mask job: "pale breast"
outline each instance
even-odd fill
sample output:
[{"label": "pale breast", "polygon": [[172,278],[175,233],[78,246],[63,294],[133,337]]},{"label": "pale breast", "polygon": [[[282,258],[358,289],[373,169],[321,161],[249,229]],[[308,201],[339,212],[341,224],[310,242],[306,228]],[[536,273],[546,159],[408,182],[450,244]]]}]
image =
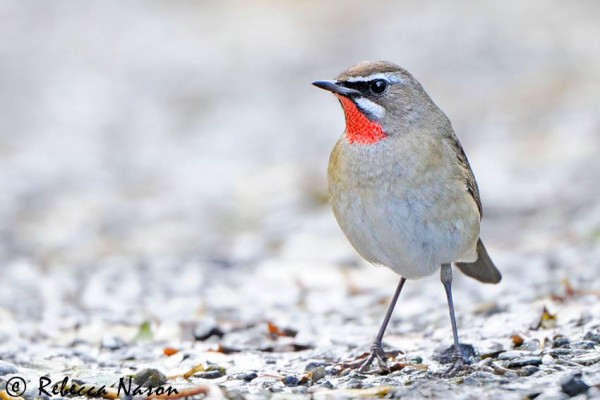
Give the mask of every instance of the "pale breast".
[{"label": "pale breast", "polygon": [[416,278],[431,274],[443,263],[458,261],[474,261],[477,256],[473,253],[479,233],[479,214],[476,204],[452,166],[452,161],[443,147],[421,142],[418,152],[386,140],[371,146],[360,146],[350,145],[342,139],[335,147],[330,160],[329,175],[331,204],[338,223],[353,246],[367,261],[389,267],[406,278]]}]

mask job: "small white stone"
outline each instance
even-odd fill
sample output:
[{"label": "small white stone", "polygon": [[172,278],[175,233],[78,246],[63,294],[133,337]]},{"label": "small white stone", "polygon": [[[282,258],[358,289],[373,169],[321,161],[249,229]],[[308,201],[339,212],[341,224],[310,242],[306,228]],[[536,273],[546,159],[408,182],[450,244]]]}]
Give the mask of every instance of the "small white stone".
[{"label": "small white stone", "polygon": [[550,365],[550,364],[554,363],[554,358],[551,356],[547,354],[542,357],[542,363],[545,365]]}]

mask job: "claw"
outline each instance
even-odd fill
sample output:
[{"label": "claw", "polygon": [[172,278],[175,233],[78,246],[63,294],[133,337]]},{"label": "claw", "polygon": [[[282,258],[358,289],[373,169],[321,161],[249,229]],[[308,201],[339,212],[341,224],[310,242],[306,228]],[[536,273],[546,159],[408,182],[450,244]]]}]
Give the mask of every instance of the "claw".
[{"label": "claw", "polygon": [[375,359],[377,359],[380,369],[384,372],[389,373],[389,369],[387,365],[386,356],[385,352],[383,350],[381,343],[376,342],[375,341],[371,347],[371,351],[368,358],[362,365],[359,370],[360,373],[366,373],[369,369],[370,366]]},{"label": "claw", "polygon": [[472,367],[470,367],[461,350],[455,349],[454,353],[452,357],[452,362],[450,366],[446,371],[441,374],[440,373],[441,377],[451,378],[463,371],[469,370]]}]

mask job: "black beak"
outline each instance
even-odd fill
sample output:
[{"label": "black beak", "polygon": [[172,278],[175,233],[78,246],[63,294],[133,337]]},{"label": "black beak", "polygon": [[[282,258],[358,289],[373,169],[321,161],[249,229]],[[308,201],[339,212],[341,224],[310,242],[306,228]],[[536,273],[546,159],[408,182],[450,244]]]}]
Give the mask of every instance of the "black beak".
[{"label": "black beak", "polygon": [[344,96],[349,97],[353,95],[359,95],[362,93],[357,90],[345,87],[339,84],[339,82],[331,80],[325,80],[321,81],[316,81],[311,83],[319,88],[332,92],[332,93]]}]

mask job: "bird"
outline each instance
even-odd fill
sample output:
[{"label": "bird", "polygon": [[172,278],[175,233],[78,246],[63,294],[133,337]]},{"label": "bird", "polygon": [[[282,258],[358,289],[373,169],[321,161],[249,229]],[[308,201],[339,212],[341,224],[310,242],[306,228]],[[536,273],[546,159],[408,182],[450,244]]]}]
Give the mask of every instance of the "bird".
[{"label": "bird", "polygon": [[387,267],[399,275],[400,279],[377,335],[359,372],[368,372],[375,359],[382,371],[388,371],[382,340],[399,296],[406,281],[426,277],[440,270],[440,279],[445,290],[453,336],[452,362],[446,373],[451,376],[467,368],[469,363],[460,346],[452,296],[452,265],[467,275],[483,283],[495,284],[501,281],[502,275],[490,257],[480,237],[482,207],[478,186],[468,160],[447,116],[433,101],[416,78],[398,65],[385,61],[363,61],[340,73],[335,80],[316,80],[313,85],[332,93],[338,98],[345,116],[346,128],[331,152],[328,168],[329,199],[335,218],[349,242],[362,257],[373,265]]}]

